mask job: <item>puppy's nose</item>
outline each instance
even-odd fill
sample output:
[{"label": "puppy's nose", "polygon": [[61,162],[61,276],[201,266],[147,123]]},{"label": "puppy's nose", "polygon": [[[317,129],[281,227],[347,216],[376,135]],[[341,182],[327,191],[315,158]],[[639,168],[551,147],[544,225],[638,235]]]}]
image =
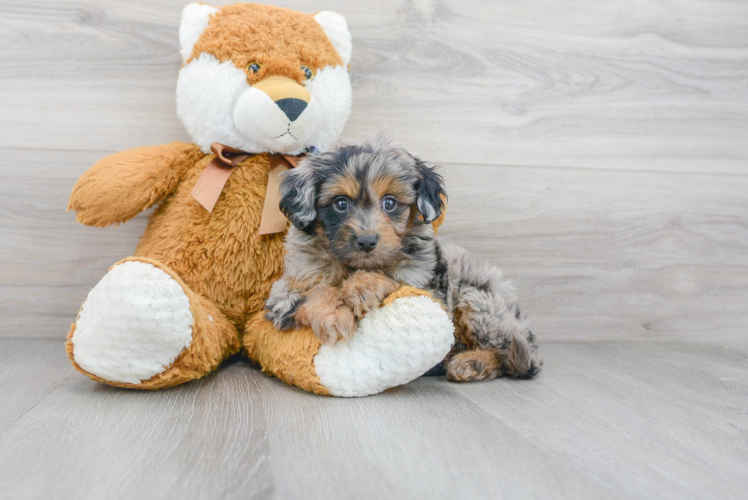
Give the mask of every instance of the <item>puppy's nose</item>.
[{"label": "puppy's nose", "polygon": [[368,252],[372,251],[376,247],[378,240],[378,235],[374,234],[366,234],[358,236],[356,243],[358,248],[363,251]]},{"label": "puppy's nose", "polygon": [[294,98],[286,98],[275,101],[276,105],[281,109],[288,118],[292,122],[296,120],[305,109],[308,103],[300,99]]}]

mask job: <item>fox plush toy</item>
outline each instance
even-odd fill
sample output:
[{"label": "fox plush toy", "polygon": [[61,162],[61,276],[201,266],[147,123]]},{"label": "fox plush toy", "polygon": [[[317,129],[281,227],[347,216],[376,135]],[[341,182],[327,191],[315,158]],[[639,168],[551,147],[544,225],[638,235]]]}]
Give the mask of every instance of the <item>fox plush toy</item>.
[{"label": "fox plush toy", "polygon": [[423,291],[402,287],[362,319],[354,337],[346,343],[323,345],[309,328],[280,332],[264,316],[264,303],[273,282],[282,275],[286,222],[278,207],[278,176],[305,156],[330,149],[340,137],[351,109],[351,87],[348,70],[353,45],[344,17],[325,11],[312,15],[264,5],[238,4],[217,8],[192,3],[184,8],[179,33],[182,66],[177,83],[177,113],[193,140],[133,149],[107,156],[82,175],[73,188],[69,204],[79,222],[99,227],[125,222],[151,206],[157,205],[134,255],[115,264],[87,296],[68,335],[67,352],[74,367],[96,381],[127,388],[159,390],[208,375],[230,355],[242,351],[269,373],[304,390],[328,396],[366,396],[413,380],[443,359],[453,342],[453,326],[446,312]]}]

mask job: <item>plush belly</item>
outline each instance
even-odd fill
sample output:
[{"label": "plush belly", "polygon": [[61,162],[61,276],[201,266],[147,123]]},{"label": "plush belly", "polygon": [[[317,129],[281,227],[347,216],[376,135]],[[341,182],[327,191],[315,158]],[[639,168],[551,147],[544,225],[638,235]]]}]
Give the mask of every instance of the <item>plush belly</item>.
[{"label": "plush belly", "polygon": [[271,283],[282,274],[283,256],[283,234],[258,235],[268,176],[268,160],[266,154],[250,158],[239,165],[230,176],[211,214],[189,195],[198,178],[213,156],[209,155],[188,172],[175,193],[162,203],[153,215],[135,255],[156,259],[172,268],[193,290],[212,300],[241,330],[249,315],[263,308]]}]

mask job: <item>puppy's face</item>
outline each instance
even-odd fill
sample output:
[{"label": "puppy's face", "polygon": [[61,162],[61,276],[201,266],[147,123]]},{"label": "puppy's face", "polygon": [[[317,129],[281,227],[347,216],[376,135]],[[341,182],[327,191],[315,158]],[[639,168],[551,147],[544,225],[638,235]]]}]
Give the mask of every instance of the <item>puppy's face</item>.
[{"label": "puppy's face", "polygon": [[396,261],[403,247],[403,240],[415,223],[429,223],[439,216],[443,208],[442,196],[444,192],[441,176],[401,148],[388,144],[368,143],[360,146],[345,146],[331,152],[318,155],[307,160],[286,175],[281,186],[281,208],[296,227],[312,235],[327,247],[332,255],[345,266],[357,269],[378,269]]},{"label": "puppy's face", "polygon": [[317,233],[328,240],[330,251],[340,262],[350,267],[367,269],[380,267],[395,259],[401,247],[401,242],[411,225],[414,213],[412,209],[416,196],[413,179],[404,172],[397,173],[376,160],[372,161],[353,161],[343,165],[339,172],[331,172],[322,178],[317,197],[317,219],[319,223],[315,229]]}]

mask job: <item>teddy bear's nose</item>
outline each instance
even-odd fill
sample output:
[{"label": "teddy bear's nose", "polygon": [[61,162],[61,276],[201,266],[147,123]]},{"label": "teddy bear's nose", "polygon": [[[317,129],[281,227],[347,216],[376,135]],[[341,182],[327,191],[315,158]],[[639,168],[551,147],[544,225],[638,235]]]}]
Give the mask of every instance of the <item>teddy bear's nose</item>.
[{"label": "teddy bear's nose", "polygon": [[308,103],[303,100],[295,98],[284,98],[279,100],[275,101],[276,105],[281,109],[288,118],[292,122],[296,120],[305,109]]}]

